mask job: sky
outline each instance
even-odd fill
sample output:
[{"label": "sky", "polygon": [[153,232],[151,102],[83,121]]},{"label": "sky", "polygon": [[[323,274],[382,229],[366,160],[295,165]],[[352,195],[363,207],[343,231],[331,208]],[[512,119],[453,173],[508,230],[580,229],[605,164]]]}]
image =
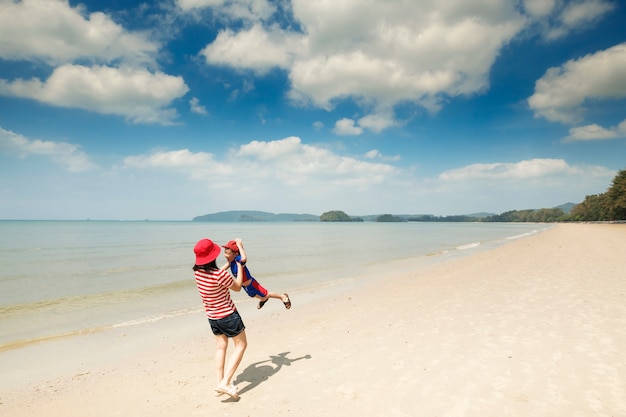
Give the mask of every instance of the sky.
[{"label": "sky", "polygon": [[442,216],[554,207],[607,191],[617,172],[626,166],[626,3],[616,0],[338,0],[108,0],[0,0],[0,219],[189,220],[198,215],[233,210],[319,214],[338,209],[350,215],[389,214],[430,214]]}]

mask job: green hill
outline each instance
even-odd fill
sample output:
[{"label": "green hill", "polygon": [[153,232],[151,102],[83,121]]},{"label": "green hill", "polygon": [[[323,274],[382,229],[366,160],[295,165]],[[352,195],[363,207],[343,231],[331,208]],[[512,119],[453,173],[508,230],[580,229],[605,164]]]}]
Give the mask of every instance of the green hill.
[{"label": "green hill", "polygon": [[191,220],[201,222],[235,222],[250,221],[254,222],[273,221],[319,221],[319,216],[308,214],[299,214],[283,213],[277,214],[260,211],[230,211],[207,214],[195,217]]},{"label": "green hill", "polygon": [[556,207],[554,208],[559,208],[563,210],[564,213],[569,214],[573,207],[577,205],[574,203],[569,202],[564,204],[563,204]]}]

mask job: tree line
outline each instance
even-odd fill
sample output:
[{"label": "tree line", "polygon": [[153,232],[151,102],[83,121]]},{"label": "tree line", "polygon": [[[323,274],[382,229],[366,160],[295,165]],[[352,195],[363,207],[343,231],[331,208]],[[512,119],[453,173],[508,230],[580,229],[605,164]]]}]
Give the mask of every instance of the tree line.
[{"label": "tree line", "polygon": [[[452,216],[417,215],[413,216],[396,216],[389,214],[384,214],[376,217],[374,221],[383,222],[419,221],[424,222],[545,222],[549,223],[558,222],[603,221],[626,221],[626,170],[620,170],[613,180],[611,185],[605,193],[586,196],[584,201],[574,206],[569,213],[565,213],[562,208],[550,208],[519,210],[508,211],[497,215],[482,217],[477,217],[461,215]],[[330,211],[320,215],[320,221],[365,221],[361,218],[354,218],[341,211]]]},{"label": "tree line", "polygon": [[620,170],[613,180],[609,189],[604,193],[587,196],[583,202],[573,207],[569,215],[569,221],[621,221],[626,220],[626,170]]}]

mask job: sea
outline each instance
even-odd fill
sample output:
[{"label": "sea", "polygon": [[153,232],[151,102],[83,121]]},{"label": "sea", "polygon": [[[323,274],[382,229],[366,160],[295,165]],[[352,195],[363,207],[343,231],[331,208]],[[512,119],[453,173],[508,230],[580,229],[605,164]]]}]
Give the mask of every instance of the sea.
[{"label": "sea", "polygon": [[[0,221],[0,352],[19,349],[53,340],[153,322],[180,315],[203,313],[192,270],[195,258],[192,248],[199,239],[208,238],[221,245],[237,237],[242,238],[248,257],[248,266],[253,274],[268,290],[297,294],[356,279],[367,274],[370,268],[384,266],[389,270],[397,262],[414,259],[429,262],[438,262],[452,257],[468,255],[546,230],[550,224],[508,223],[438,223],[416,222],[387,223],[371,222],[339,223],[315,222],[232,222],[226,223],[182,221]],[[247,301],[246,293],[240,292],[233,296],[236,303]],[[223,252],[218,259],[218,265],[225,263]]]}]

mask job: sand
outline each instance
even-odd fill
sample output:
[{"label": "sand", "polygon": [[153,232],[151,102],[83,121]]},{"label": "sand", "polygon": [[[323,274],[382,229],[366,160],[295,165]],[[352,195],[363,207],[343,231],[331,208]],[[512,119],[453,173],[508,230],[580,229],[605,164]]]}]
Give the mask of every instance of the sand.
[{"label": "sand", "polygon": [[361,279],[314,291],[290,294],[294,305],[288,312],[278,300],[270,300],[260,312],[251,301],[239,307],[247,327],[249,346],[235,379],[241,395],[239,402],[214,395],[214,341],[202,312],[108,334],[92,335],[82,340],[60,341],[55,349],[39,350],[0,353],[3,372],[0,396],[0,416],[60,416],[387,416],[501,417],[508,416],[626,416],[626,225],[565,224],[500,247],[433,264],[408,260],[373,269]]}]

